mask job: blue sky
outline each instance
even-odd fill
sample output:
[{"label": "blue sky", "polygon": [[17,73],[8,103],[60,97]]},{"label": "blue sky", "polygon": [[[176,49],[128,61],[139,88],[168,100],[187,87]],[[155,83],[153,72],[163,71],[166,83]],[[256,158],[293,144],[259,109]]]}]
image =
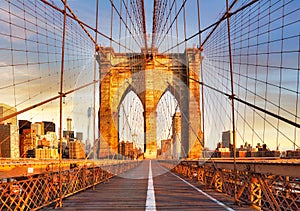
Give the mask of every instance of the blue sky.
[{"label": "blue sky", "polygon": [[[221,0],[200,0],[201,20],[201,28],[204,28],[215,22],[222,12],[224,12],[225,6],[225,1]],[[75,0],[68,0],[68,3],[74,11],[79,18],[79,19],[93,27],[95,26],[95,10],[96,0],[87,0],[83,1]],[[111,34],[110,33],[110,21],[111,5],[110,1],[106,1],[100,0],[99,7],[99,31],[103,32],[107,35]],[[197,28],[194,27],[198,24],[197,16],[198,18],[198,10],[195,6],[198,0],[186,1],[186,20],[188,24],[187,29],[187,34],[188,36],[196,32]],[[152,30],[153,6],[153,1],[149,0],[145,0],[146,29],[148,34],[151,34]],[[114,1],[114,3],[119,10],[120,1]],[[99,44],[105,45],[109,45],[109,40],[105,44],[105,39]],[[177,1],[177,8],[182,5],[182,1]],[[114,20],[118,19],[114,10]],[[119,21],[118,24],[114,24],[114,27],[118,27]]]}]

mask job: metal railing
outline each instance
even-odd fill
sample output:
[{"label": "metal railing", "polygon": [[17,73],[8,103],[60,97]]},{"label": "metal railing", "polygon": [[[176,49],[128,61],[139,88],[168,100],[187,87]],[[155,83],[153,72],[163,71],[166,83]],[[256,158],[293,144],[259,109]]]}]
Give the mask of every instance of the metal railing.
[{"label": "metal railing", "polygon": [[[236,178],[232,163],[233,160],[224,161],[220,160],[211,160],[203,164],[198,161],[182,161],[179,165],[175,166],[169,162],[160,162],[166,167],[173,171],[200,183],[206,188],[215,189],[216,191],[224,193],[234,198],[235,183],[236,183],[237,197],[237,202],[241,204],[248,204],[259,210],[300,210],[300,162],[296,160],[287,162],[280,160],[274,160],[269,162],[265,160],[247,161],[237,161],[237,167]],[[294,172],[292,177],[290,173],[293,170]]]},{"label": "metal railing", "polygon": [[0,186],[0,210],[37,210],[46,206],[52,205],[56,207],[60,205],[62,199],[69,196],[92,187],[108,180],[115,175],[120,174],[138,165],[139,161],[121,161],[117,163],[101,165],[89,161],[87,166],[84,164],[79,166],[75,163],[70,165],[70,169],[59,172],[60,171],[51,171],[29,176],[2,179]]}]

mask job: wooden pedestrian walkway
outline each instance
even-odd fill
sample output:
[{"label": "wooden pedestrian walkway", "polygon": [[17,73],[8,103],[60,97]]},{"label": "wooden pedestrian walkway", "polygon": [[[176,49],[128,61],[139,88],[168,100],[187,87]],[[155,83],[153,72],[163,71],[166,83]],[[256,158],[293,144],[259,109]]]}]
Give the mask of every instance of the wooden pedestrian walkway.
[{"label": "wooden pedestrian walkway", "polygon": [[[120,176],[115,177],[111,179],[108,182],[97,185],[94,190],[90,189],[72,196],[63,201],[63,207],[56,209],[59,210],[190,210],[220,210],[253,210],[249,207],[243,208],[234,205],[231,199],[223,194],[216,193],[212,191],[204,192],[198,187],[194,186],[194,185],[160,166],[157,161],[143,161],[137,168],[131,170]],[[148,200],[152,200],[147,193],[149,190],[149,166],[151,166],[155,199],[154,203],[155,207],[153,207],[153,201],[151,207],[146,206]],[[49,209],[49,207],[44,209],[45,210]]]}]

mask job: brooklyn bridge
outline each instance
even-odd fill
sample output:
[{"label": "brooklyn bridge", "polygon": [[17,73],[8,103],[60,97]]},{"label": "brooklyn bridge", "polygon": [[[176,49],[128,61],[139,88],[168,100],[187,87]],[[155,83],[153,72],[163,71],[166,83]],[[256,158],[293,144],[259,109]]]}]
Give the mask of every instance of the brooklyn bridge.
[{"label": "brooklyn bridge", "polygon": [[300,2],[296,0],[152,0],[92,0],[86,1],[64,0],[1,0],[0,6],[0,210],[250,210],[300,210],[300,18]]}]

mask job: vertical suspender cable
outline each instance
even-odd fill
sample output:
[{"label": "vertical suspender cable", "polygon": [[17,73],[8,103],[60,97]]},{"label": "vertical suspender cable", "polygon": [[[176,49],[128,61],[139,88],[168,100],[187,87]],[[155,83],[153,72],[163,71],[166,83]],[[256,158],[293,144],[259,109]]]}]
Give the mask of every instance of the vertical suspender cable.
[{"label": "vertical suspender cable", "polygon": [[[300,66],[300,34],[297,36],[299,37],[298,42],[299,43],[298,48],[298,64],[297,81],[297,93],[299,93],[300,89],[299,91],[300,84],[299,86],[300,78],[300,70],[299,72]],[[297,94],[296,97],[296,102],[295,123],[297,123],[297,119],[299,110],[298,108],[299,100],[299,94]],[[295,151],[296,149],[297,132],[297,127],[295,127],[294,130],[294,141],[293,145]]]},{"label": "vertical suspender cable", "polygon": [[124,37],[125,35],[124,39],[125,47],[127,47],[127,31],[130,30],[130,29],[127,24],[128,18],[128,12],[127,8],[128,0],[127,1],[126,6],[125,3],[123,0],[122,1],[126,10],[125,17],[125,25],[128,27],[125,29],[125,33]]},{"label": "vertical suspender cable", "polygon": [[227,21],[228,42],[229,58],[230,71],[231,81],[231,95],[230,100],[231,98],[232,116],[232,120],[233,138],[233,150],[234,156],[233,154],[234,162],[234,174],[235,178],[234,191],[234,199],[236,203],[237,201],[237,177],[236,158],[236,133],[235,118],[234,95],[234,79],[232,61],[231,43],[230,32],[230,12],[228,4],[228,0],[226,0]]},{"label": "vertical suspender cable", "polygon": [[[111,6],[111,15],[110,30],[110,39],[111,37],[110,42],[110,66],[112,66],[112,55],[113,49],[112,44],[113,24],[113,17],[114,11],[113,6]],[[110,147],[111,147],[109,143],[108,144],[108,161],[110,157]],[[113,4],[114,1],[112,0],[112,4]]]},{"label": "vertical suspender cable", "polygon": [[[98,36],[97,30],[98,32],[98,14],[99,0],[96,0],[96,15],[95,13],[96,19],[96,25],[95,30],[96,28],[95,35],[95,46],[94,65],[94,88],[94,92],[93,115],[93,142],[94,140],[93,147],[93,165],[94,169],[93,180],[94,185],[93,186],[93,190],[95,187],[96,181],[95,172],[95,168],[96,152],[96,148],[97,140],[99,140],[99,131],[97,134],[98,134],[96,139],[96,84],[97,77],[96,66],[97,68],[96,61],[96,56],[98,48],[97,41]],[[99,79],[99,83],[101,83],[100,78]],[[99,117],[99,122],[100,120],[100,115]],[[99,100],[99,104],[100,106],[100,102]],[[99,123],[98,128],[100,125]],[[101,90],[98,91],[101,92]],[[99,68],[100,70],[100,67]]]},{"label": "vertical suspender cable", "polygon": [[[187,44],[186,40],[187,36],[186,29],[186,14],[185,1],[183,4],[183,12],[184,30],[184,37],[185,43],[184,41],[185,51],[185,61],[186,79],[187,86],[188,88],[190,87],[189,78],[190,74],[189,73],[189,60],[187,50]],[[188,131],[187,137],[188,137],[186,141],[188,142],[186,144],[185,142],[185,146],[186,158],[190,157],[189,156],[190,142],[190,135]],[[189,125],[190,116],[189,113],[187,113],[186,120]],[[188,101],[187,103],[189,107],[189,98],[190,93],[187,93],[187,96]],[[185,116],[183,111],[182,113],[182,117]],[[188,130],[189,132],[189,129]]]},{"label": "vertical suspender cable", "polygon": [[[12,64],[14,64],[14,59],[13,42],[13,38],[12,33],[13,35],[12,24],[12,18],[11,5],[9,2],[8,6],[9,18],[9,28],[10,34],[9,32],[10,45],[11,61]],[[11,66],[12,74],[13,91],[14,101],[14,107],[17,107],[16,89],[15,83],[16,85],[16,81],[15,74],[16,76],[15,70],[15,66],[13,65]]]},{"label": "vertical suspender cable", "polygon": [[61,74],[60,83],[60,93],[59,91],[60,97],[59,96],[60,100],[60,128],[59,132],[60,146],[59,167],[59,176],[60,198],[58,203],[57,206],[62,207],[62,199],[63,195],[62,186],[62,171],[61,167],[62,163],[62,108],[64,93],[63,95],[64,69],[64,63],[65,45],[66,27],[66,16],[67,0],[63,0],[64,4],[64,8],[63,12],[64,14],[63,25],[62,44],[61,63],[61,71],[60,76]]},{"label": "vertical suspender cable", "polygon": [[[120,1],[120,7],[119,14],[120,12],[119,19],[119,43],[121,39],[122,23],[122,1]],[[117,119],[117,139],[119,144],[120,142],[120,134],[119,130],[120,131],[119,127],[120,123],[120,112],[118,108]],[[119,98],[119,78],[116,80],[118,80],[117,85],[118,83],[117,96],[118,100]],[[121,152],[120,153],[120,148],[119,146],[121,145],[118,145],[118,149],[117,150],[118,156],[119,156]],[[119,48],[118,52],[120,53],[121,51],[120,45]],[[126,42],[125,45],[126,47]]]},{"label": "vertical suspender cable", "polygon": [[157,23],[156,21],[157,17],[156,19],[157,11],[157,0],[154,0],[153,7],[153,19],[152,34],[152,41],[151,46],[151,50],[152,52],[155,46],[156,36],[156,31]]},{"label": "vertical suspender cable", "polygon": [[198,23],[199,39],[200,57],[200,79],[201,77],[200,81],[202,82],[201,87],[201,106],[202,113],[201,111],[202,121],[202,147],[204,147],[205,143],[205,129],[204,114],[205,110],[204,112],[204,87],[203,85],[204,81],[203,76],[202,61],[202,56],[201,41],[202,43],[201,36],[201,30],[200,17],[201,19],[200,12],[200,0],[197,0],[198,16]]},{"label": "vertical suspender cable", "polygon": [[[120,12],[119,21],[120,19],[119,30],[119,42],[121,42],[121,38],[122,34],[121,31],[122,33],[122,1],[120,1],[120,9],[119,14]],[[119,54],[121,51],[121,45],[119,45]]]},{"label": "vertical suspender cable", "polygon": [[[283,83],[282,85],[283,79],[283,63],[284,58],[283,53],[284,49],[284,31],[285,11],[285,1],[283,0],[282,2],[281,13],[282,11],[281,22],[281,36],[280,41],[281,39],[280,60],[280,64],[279,68],[280,72],[279,77],[279,87],[278,106],[278,111],[277,115],[280,116],[281,107],[282,93],[282,89]],[[280,135],[279,137],[280,125],[280,121],[281,120],[277,119],[277,127],[276,146],[276,150],[279,150],[279,143]]]},{"label": "vertical suspender cable", "polygon": [[140,9],[142,10],[141,13],[142,11],[141,17],[142,15],[141,19],[142,17],[142,22],[143,36],[144,46],[146,54],[148,54],[147,40],[146,29],[145,11],[144,6],[144,0],[140,0]]},{"label": "vertical suspender cable", "polygon": [[[174,20],[176,20],[176,37],[177,55],[177,59],[181,65],[181,58],[179,54],[179,47],[178,42],[179,44],[178,23],[178,16],[175,15]],[[181,133],[181,137],[180,140],[181,148],[180,157],[185,157],[186,155],[185,149],[184,149],[182,141],[183,141],[182,136],[183,133]],[[182,95],[181,91],[182,91],[180,86],[179,84],[178,89],[179,89],[180,109],[182,109]],[[175,14],[177,14],[177,5],[175,0]],[[179,64],[176,68],[176,73],[179,73]],[[176,93],[175,94],[176,83],[174,83],[174,97]],[[183,110],[181,110],[181,114],[183,117]],[[181,121],[181,127],[182,125],[182,119]],[[178,77],[182,77],[180,76],[178,75]]]},{"label": "vertical suspender cable", "polygon": [[184,37],[185,43],[184,41],[185,46],[185,50],[186,64],[185,63],[186,67],[186,82],[189,88],[189,66],[188,68],[189,63],[187,49],[187,44],[186,40],[187,36],[186,31],[186,12],[185,5],[183,5],[183,13],[184,29]]},{"label": "vertical suspender cable", "polygon": [[[99,0],[96,0],[96,22],[95,43],[95,49],[94,66],[94,82],[96,82],[97,78],[97,74],[96,69],[97,65],[96,64],[96,56],[98,48],[97,40],[98,36],[98,32],[97,34],[98,28],[98,14]],[[96,157],[95,145],[97,140],[96,137],[96,103],[96,83],[94,83],[94,103],[93,108],[94,106],[93,113],[93,118],[94,130],[93,135],[94,145],[93,150],[94,148],[93,157],[94,161]],[[101,83],[100,78],[99,79],[99,83]],[[100,90],[99,91],[100,93]]]},{"label": "vertical suspender cable", "polygon": [[[170,24],[169,22],[170,26],[172,22],[171,18],[172,20],[172,16],[171,12],[173,4],[172,6],[171,4],[171,0],[169,0],[169,20]],[[172,28],[170,33],[170,37],[171,47],[173,47],[173,28]],[[173,52],[175,51],[173,50],[172,50]],[[167,20],[166,21],[167,23]],[[163,29],[164,31],[164,28]],[[170,53],[171,55],[171,52]]]}]

